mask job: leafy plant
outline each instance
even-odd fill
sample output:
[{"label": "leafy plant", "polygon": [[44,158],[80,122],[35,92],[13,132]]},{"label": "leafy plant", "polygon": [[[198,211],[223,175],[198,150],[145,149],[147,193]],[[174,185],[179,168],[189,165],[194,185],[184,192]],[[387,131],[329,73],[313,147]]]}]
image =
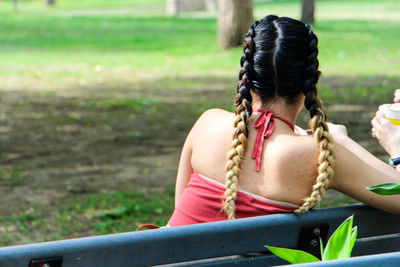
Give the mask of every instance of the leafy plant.
[{"label": "leafy plant", "polygon": [[305,263],[321,261],[319,259],[311,254],[308,253],[300,250],[283,248],[276,247],[266,246],[271,252],[280,258],[281,258],[293,264],[300,263]]},{"label": "leafy plant", "polygon": [[382,184],[374,186],[368,187],[366,188],[369,190],[377,194],[382,195],[393,195],[400,194],[400,183],[385,183],[387,184]]},{"label": "leafy plant", "polygon": [[[325,250],[323,246],[322,240],[320,240],[321,252],[321,257],[322,261],[327,260],[350,258],[351,256],[351,252],[354,246],[356,240],[357,234],[357,226],[353,227],[353,217],[355,216],[350,216],[340,225],[332,235],[328,241]],[[272,253],[281,258],[293,264],[313,262],[320,261],[318,258],[306,252],[300,250],[266,246]]]}]

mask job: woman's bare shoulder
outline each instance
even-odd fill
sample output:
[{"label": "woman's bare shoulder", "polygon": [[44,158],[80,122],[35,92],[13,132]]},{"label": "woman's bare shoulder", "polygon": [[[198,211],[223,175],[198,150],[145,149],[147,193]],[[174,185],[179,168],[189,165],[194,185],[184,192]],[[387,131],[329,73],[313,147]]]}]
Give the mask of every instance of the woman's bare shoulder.
[{"label": "woman's bare shoulder", "polygon": [[225,128],[227,128],[223,126],[232,127],[235,114],[234,113],[226,111],[227,110],[220,109],[214,108],[216,109],[210,109],[206,111],[200,116],[195,125],[194,129],[202,131],[202,129],[206,128],[210,130],[210,129],[214,129],[216,130]]},{"label": "woman's bare shoulder", "polygon": [[214,109],[205,110],[207,111],[203,112],[199,119],[199,120],[201,119],[205,120],[210,119],[214,120],[217,118],[221,119],[222,118],[230,119],[234,117],[235,116],[234,113],[230,112],[226,110],[217,108],[212,108]]}]

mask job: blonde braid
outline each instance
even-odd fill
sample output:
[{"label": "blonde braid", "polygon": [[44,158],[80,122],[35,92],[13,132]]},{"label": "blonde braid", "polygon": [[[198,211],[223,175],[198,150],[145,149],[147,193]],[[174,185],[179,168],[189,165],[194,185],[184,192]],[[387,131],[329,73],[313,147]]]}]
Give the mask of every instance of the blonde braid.
[{"label": "blonde braid", "polygon": [[235,219],[235,202],[237,197],[237,193],[238,181],[240,174],[241,162],[245,155],[247,148],[247,127],[249,120],[249,113],[246,109],[246,102],[247,102],[244,98],[242,102],[237,108],[236,111],[236,118],[234,122],[235,132],[234,130],[233,138],[228,155],[228,160],[226,164],[226,178],[225,187],[226,185],[224,208],[228,216],[228,219]]},{"label": "blonde braid", "polygon": [[237,196],[238,185],[241,168],[241,163],[247,151],[247,143],[248,131],[247,127],[252,111],[252,99],[250,91],[251,89],[251,82],[253,71],[253,55],[255,51],[255,45],[253,39],[255,35],[255,28],[259,23],[257,20],[250,28],[245,37],[245,41],[243,47],[244,53],[241,59],[241,69],[239,73],[239,81],[237,86],[236,107],[236,118],[234,122],[234,131],[233,138],[228,155],[227,153],[225,192],[224,209],[227,215],[228,219],[235,219],[235,203]]},{"label": "blonde braid", "polygon": [[316,84],[318,81],[320,74],[318,70],[319,63],[317,58],[318,52],[317,44],[318,40],[316,36],[307,24],[306,27],[308,29],[309,43],[309,55],[307,60],[306,77],[303,91],[306,97],[305,100],[305,106],[310,112],[310,126],[314,131],[314,136],[319,145],[319,159],[318,157],[319,166],[317,170],[318,174],[314,185],[310,197],[306,198],[302,206],[294,211],[297,213],[302,213],[306,212],[317,205],[327,189],[329,188],[330,182],[333,177],[335,160],[333,141],[327,125],[325,121],[326,117],[322,109],[321,103],[317,96],[317,91]]},{"label": "blonde braid", "polygon": [[328,127],[325,121],[325,117],[324,113],[321,108],[320,102],[318,98],[316,98],[317,106],[316,113],[310,121],[310,126],[314,131],[314,136],[319,145],[319,155],[318,159],[319,165],[317,171],[318,171],[318,175],[316,179],[316,183],[312,187],[313,189],[310,197],[306,198],[302,206],[295,211],[297,213],[302,213],[306,212],[317,205],[329,187],[331,179],[333,178],[334,172],[335,157],[333,141],[331,135],[329,134]]}]

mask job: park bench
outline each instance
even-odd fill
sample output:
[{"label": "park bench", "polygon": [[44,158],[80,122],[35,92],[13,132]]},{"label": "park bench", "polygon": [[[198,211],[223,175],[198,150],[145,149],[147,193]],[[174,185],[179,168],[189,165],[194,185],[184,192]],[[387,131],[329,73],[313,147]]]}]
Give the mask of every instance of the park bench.
[{"label": "park bench", "polygon": [[315,266],[348,266],[350,263],[355,266],[400,266],[400,216],[383,212],[361,204],[340,207],[316,210],[300,216],[293,214],[281,214],[226,221],[142,231],[83,238],[0,248],[0,266],[26,267],[31,266],[53,267],[58,266],[146,266],[164,265],[169,266],[237,266],[248,265],[261,266],[284,265],[288,263],[271,254],[265,249],[264,245],[276,246],[290,248],[298,248],[316,254],[319,249],[319,236],[325,241],[341,223],[350,215],[354,214],[354,224],[358,226],[358,236],[351,259],[320,262],[306,265]]}]

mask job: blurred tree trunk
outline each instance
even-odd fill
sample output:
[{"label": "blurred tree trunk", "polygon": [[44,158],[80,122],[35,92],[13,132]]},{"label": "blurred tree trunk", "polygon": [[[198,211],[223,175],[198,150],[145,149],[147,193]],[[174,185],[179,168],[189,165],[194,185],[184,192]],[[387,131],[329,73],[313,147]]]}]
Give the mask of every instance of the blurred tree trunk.
[{"label": "blurred tree trunk", "polygon": [[18,11],[18,7],[17,0],[13,0],[13,8],[14,12],[17,12]]},{"label": "blurred tree trunk", "polygon": [[253,0],[219,0],[218,3],[219,14],[218,21],[218,42],[224,49],[228,49],[242,44],[244,37],[247,32],[249,27],[253,22]]},{"label": "blurred tree trunk", "polygon": [[302,0],[302,12],[301,21],[304,23],[309,24],[313,24],[314,22],[315,1],[316,0]]},{"label": "blurred tree trunk", "polygon": [[45,5],[54,5],[55,4],[55,0],[45,0]]}]

